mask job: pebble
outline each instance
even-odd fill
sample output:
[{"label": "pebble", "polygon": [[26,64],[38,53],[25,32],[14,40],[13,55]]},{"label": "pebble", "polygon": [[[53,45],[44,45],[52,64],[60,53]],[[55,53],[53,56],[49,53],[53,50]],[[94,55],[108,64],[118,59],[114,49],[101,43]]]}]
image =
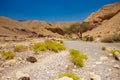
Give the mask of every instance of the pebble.
[{"label": "pebble", "polygon": [[90,72],[90,79],[93,80],[101,80],[101,77],[100,76],[95,74],[94,72]]}]

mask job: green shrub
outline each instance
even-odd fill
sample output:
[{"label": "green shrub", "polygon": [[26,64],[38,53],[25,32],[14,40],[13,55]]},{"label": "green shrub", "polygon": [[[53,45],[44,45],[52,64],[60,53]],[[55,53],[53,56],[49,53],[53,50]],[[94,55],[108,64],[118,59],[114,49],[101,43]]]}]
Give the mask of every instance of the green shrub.
[{"label": "green shrub", "polygon": [[60,73],[59,78],[61,78],[65,76],[73,79],[74,80],[80,80],[80,78],[74,74],[72,73],[64,73],[66,74],[61,74]]},{"label": "green shrub", "polygon": [[6,59],[13,59],[15,56],[15,54],[10,51],[3,51],[2,53],[1,51],[1,56],[2,56]]},{"label": "green shrub", "polygon": [[17,45],[14,47],[14,51],[17,52],[22,52],[26,51],[26,47],[23,45]]},{"label": "green shrub", "polygon": [[40,51],[45,51],[47,49],[45,44],[43,43],[34,43],[31,47],[32,50],[36,53],[38,53]]},{"label": "green shrub", "polygon": [[101,49],[103,50],[106,50],[106,47],[104,46],[103,45]]},{"label": "green shrub", "polygon": [[83,36],[82,39],[82,41],[94,41],[94,40],[93,36]]},{"label": "green shrub", "polygon": [[120,50],[116,49],[114,49],[110,51],[110,54],[114,55],[113,56],[117,53],[119,53],[120,55]]},{"label": "green shrub", "polygon": [[47,49],[52,51],[57,52],[60,50],[65,50],[66,49],[63,44],[61,44],[55,41],[49,40],[45,40],[45,42]]},{"label": "green shrub", "polygon": [[83,63],[86,58],[87,60],[87,55],[84,54],[78,51],[78,50],[71,49],[69,50],[70,54],[70,57],[73,63],[79,67],[83,67]]},{"label": "green shrub", "polygon": [[57,41],[54,41],[47,39],[43,42],[45,43],[36,43],[33,45],[32,45],[31,49],[36,53],[38,53],[40,51],[50,50],[51,51],[57,52],[61,50],[65,50],[66,49],[63,44],[58,43]]}]

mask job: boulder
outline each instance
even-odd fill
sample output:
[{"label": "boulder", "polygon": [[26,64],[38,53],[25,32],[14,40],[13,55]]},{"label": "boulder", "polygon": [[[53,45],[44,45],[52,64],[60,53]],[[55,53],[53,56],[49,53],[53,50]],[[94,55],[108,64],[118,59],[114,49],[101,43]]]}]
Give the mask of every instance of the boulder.
[{"label": "boulder", "polygon": [[38,62],[36,61],[38,60],[34,57],[32,56],[28,56],[30,57],[26,58],[26,60],[32,63]]}]

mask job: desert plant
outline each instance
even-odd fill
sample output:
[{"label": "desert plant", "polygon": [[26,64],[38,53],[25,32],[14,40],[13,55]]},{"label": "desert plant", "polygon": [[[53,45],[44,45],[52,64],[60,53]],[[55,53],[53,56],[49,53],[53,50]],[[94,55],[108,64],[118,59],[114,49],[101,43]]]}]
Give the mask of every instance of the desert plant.
[{"label": "desert plant", "polygon": [[38,53],[40,51],[50,50],[51,51],[57,52],[61,50],[65,50],[66,49],[63,44],[61,44],[56,41],[50,40],[51,39],[47,39],[43,42],[45,43],[36,43],[33,45],[32,45],[31,49],[36,53]]},{"label": "desert plant", "polygon": [[91,30],[92,28],[92,26],[87,22],[84,22],[80,23],[75,23],[71,25],[69,26],[71,27],[66,28],[65,32],[66,30],[66,33],[71,34],[75,34],[80,38],[82,38],[82,34],[88,30]]},{"label": "desert plant", "polygon": [[47,49],[45,44],[43,43],[34,43],[31,47],[32,50],[36,53],[38,53],[40,51],[45,51]]},{"label": "desert plant", "polygon": [[110,35],[108,36],[103,38],[101,41],[101,42],[110,43],[116,42],[120,42],[120,33],[116,33],[112,35]]},{"label": "desert plant", "polygon": [[86,58],[87,60],[87,55],[86,55],[82,53],[77,50],[73,49],[71,49],[69,50],[70,56],[70,58],[75,65],[79,67],[83,67],[83,63]]},{"label": "desert plant", "polygon": [[9,51],[3,51],[2,53],[1,51],[1,56],[2,56],[6,59],[12,59],[16,56],[15,55],[13,52]]},{"label": "desert plant", "polygon": [[45,42],[47,49],[52,51],[57,52],[60,50],[65,50],[65,49],[64,45],[59,43],[55,41],[49,40],[45,40]]},{"label": "desert plant", "polygon": [[101,47],[102,50],[106,50],[106,47],[104,46]]},{"label": "desert plant", "polygon": [[17,45],[14,47],[14,51],[17,52],[24,52],[27,48],[23,45]]},{"label": "desert plant", "polygon": [[80,80],[80,78],[74,74],[70,72],[68,73],[61,74],[60,73],[59,78],[61,78],[65,76],[73,79],[74,80]]},{"label": "desert plant", "polygon": [[119,61],[120,59],[120,50],[118,49],[114,49],[110,51],[110,53],[115,59]]}]

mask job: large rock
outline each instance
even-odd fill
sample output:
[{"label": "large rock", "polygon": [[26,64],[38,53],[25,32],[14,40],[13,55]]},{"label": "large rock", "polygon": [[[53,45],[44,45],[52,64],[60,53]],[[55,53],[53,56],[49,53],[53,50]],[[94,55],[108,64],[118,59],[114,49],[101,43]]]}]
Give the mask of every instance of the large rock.
[{"label": "large rock", "polygon": [[32,63],[38,62],[36,61],[38,60],[34,57],[32,56],[28,56],[30,57],[26,58],[26,60]]}]

